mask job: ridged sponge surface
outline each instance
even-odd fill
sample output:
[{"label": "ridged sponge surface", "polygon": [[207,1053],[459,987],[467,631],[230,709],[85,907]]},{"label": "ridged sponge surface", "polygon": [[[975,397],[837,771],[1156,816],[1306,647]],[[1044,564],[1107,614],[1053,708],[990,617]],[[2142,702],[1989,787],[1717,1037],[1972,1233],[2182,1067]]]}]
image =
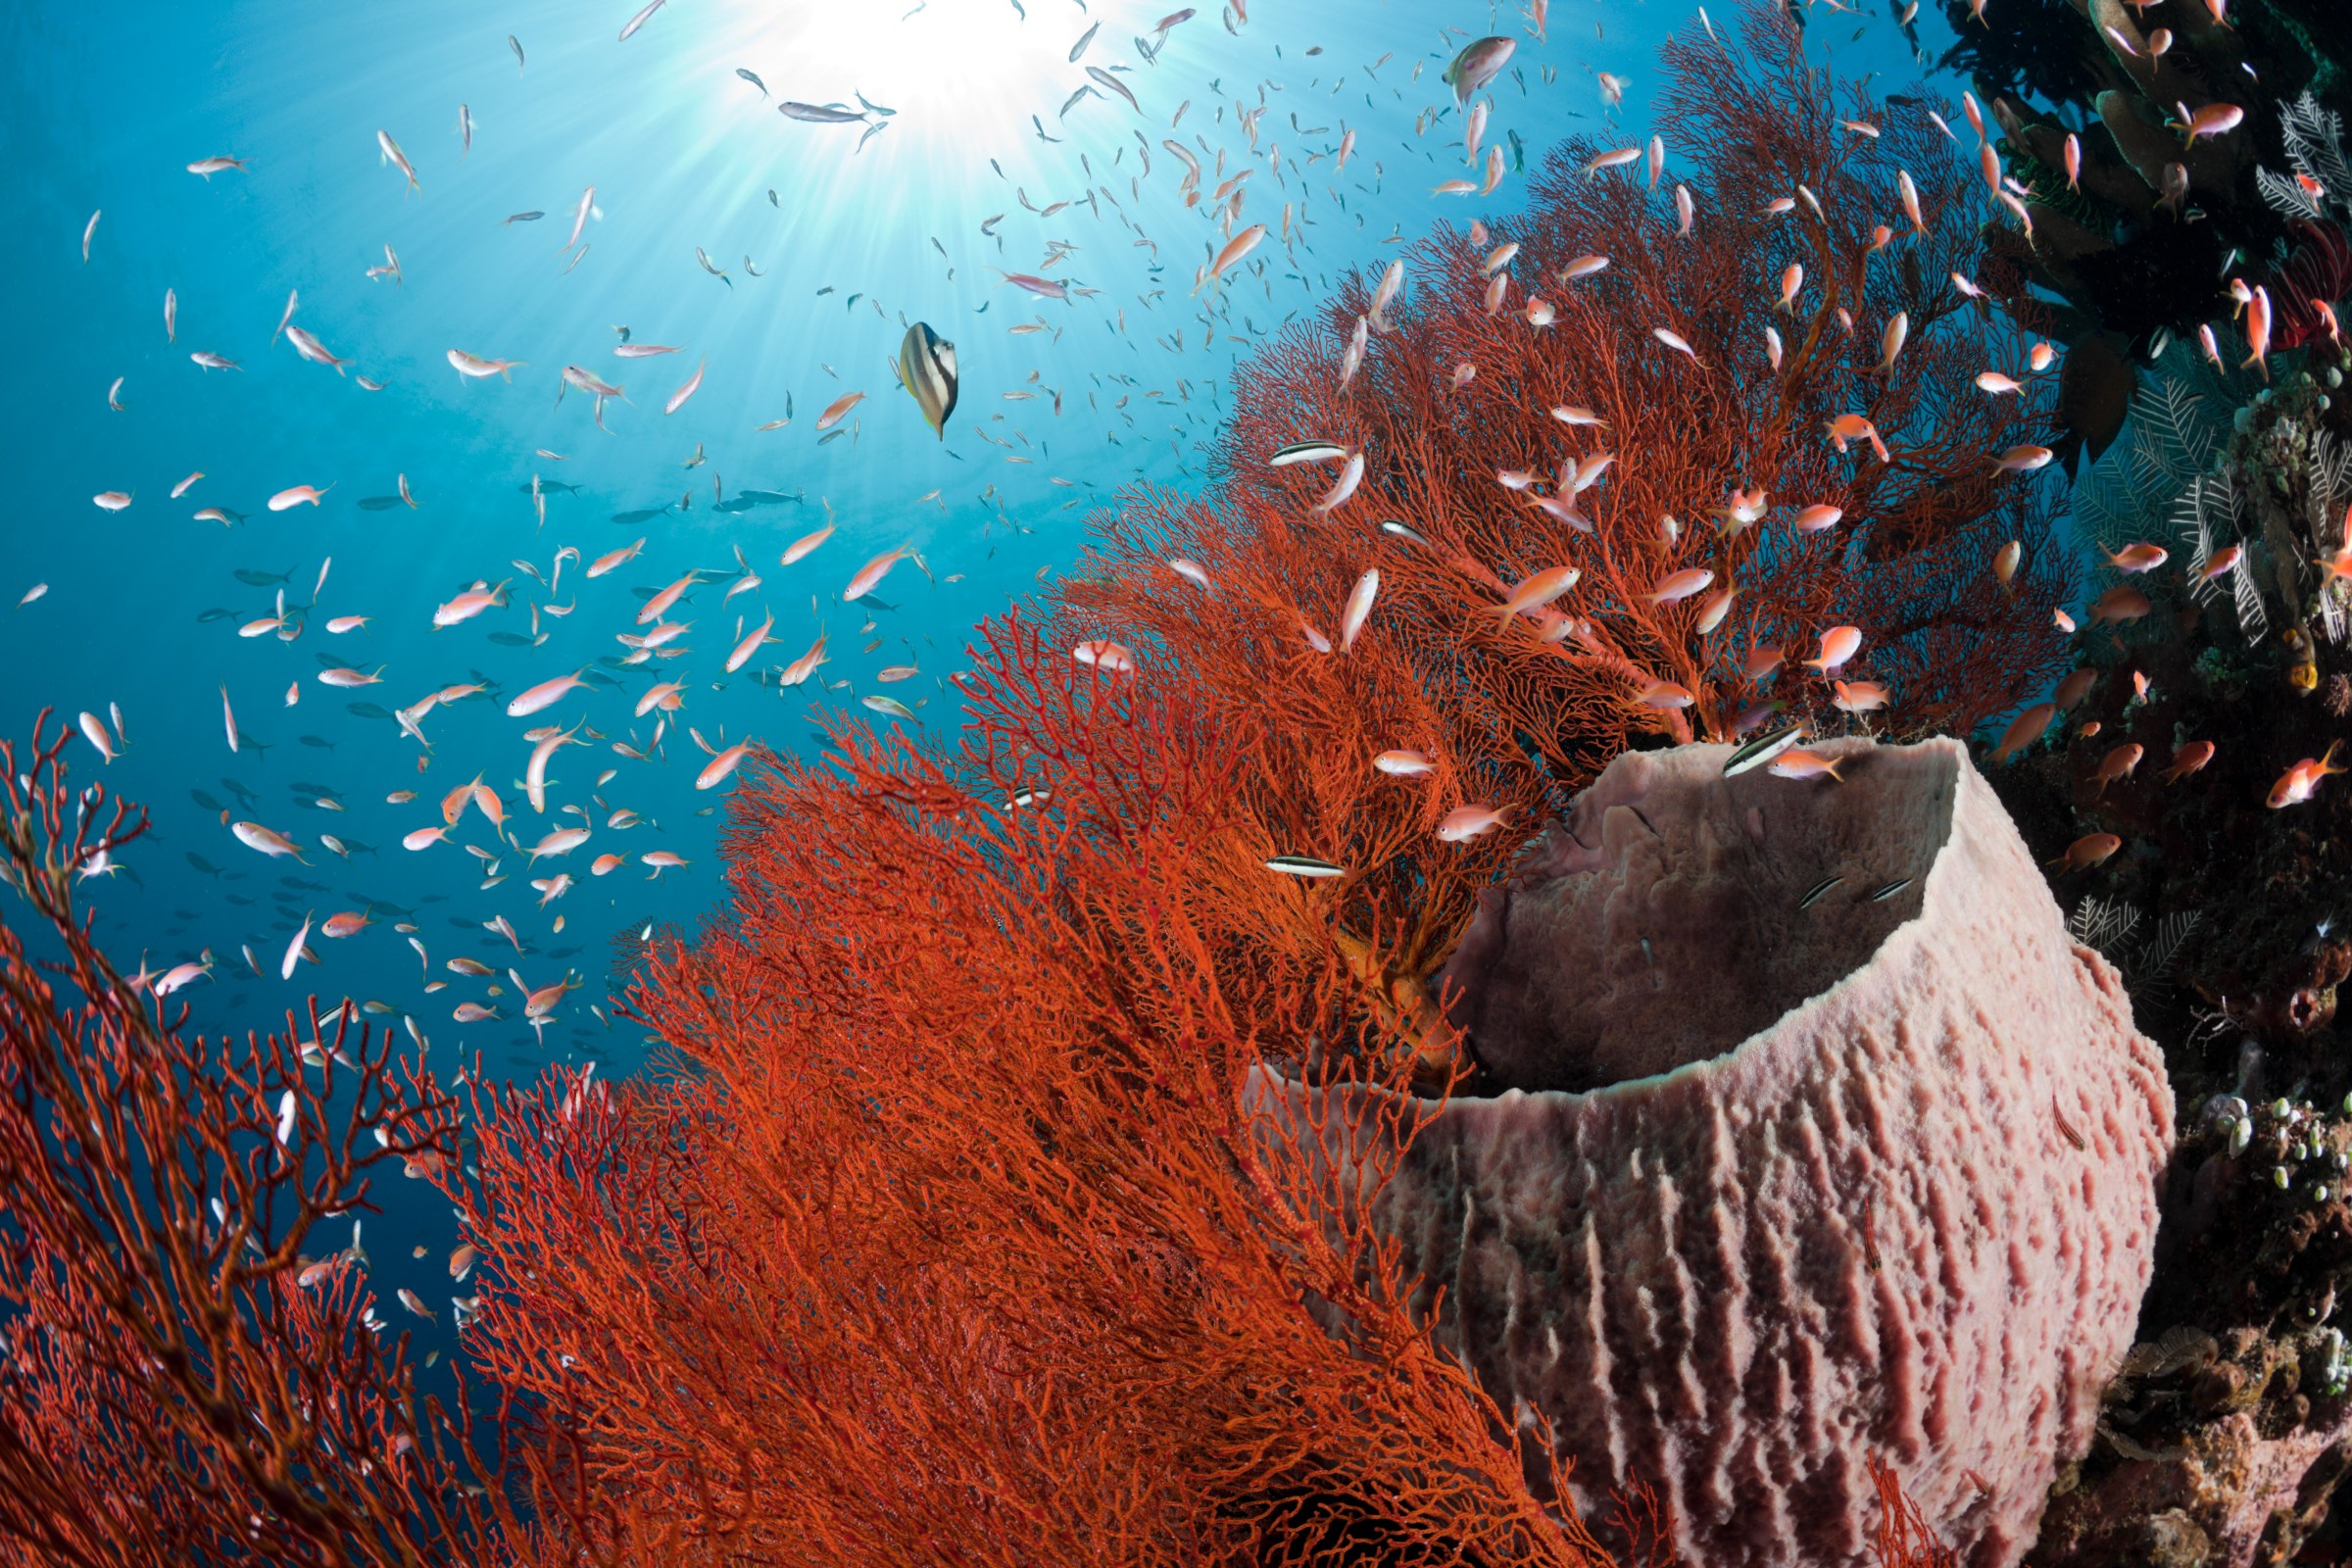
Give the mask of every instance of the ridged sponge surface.
[{"label": "ridged sponge surface", "polygon": [[[1403,1244],[1423,1306],[1444,1286],[1441,1330],[1506,1410],[1522,1398],[1550,1423],[1588,1515],[1622,1484],[1644,1481],[1668,1500],[1689,1568],[1864,1564],[1879,1514],[1868,1459],[1890,1461],[1927,1517],[1974,1568],[2007,1568],[2031,1545],[2056,1466],[2086,1449],[2102,1382],[2130,1345],[2152,1261],[2157,1177],[2174,1140],[2174,1103],[2161,1059],[2105,959],[2070,939],[2049,887],[2001,806],[1954,741],[1900,748],[1832,742],[1844,781],[1723,773],[1730,748],[1698,746],[1620,757],[1488,894],[1446,977],[1475,1052],[1511,1091],[1448,1102],[1419,1134],[1373,1212]],[[1326,1180],[1348,1180],[1341,1130],[1365,1111],[1360,1092],[1325,1097],[1261,1070],[1248,1092],[1253,1105],[1297,1131],[1325,1116]]]}]

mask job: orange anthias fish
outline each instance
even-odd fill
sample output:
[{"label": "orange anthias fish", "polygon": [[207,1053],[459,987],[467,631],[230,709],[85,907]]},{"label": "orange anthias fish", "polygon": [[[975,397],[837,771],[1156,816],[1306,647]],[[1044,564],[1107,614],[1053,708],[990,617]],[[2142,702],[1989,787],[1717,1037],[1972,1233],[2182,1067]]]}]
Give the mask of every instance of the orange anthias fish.
[{"label": "orange anthias fish", "polygon": [[1888,698],[1886,688],[1881,683],[1865,681],[1845,682],[1833,682],[1834,693],[1833,706],[1843,711],[1856,713],[1874,710],[1885,707]]},{"label": "orange anthias fish", "polygon": [[875,588],[896,563],[914,554],[913,548],[909,545],[885,552],[873,558],[858,570],[845,587],[842,596],[845,602],[855,601]]},{"label": "orange anthias fish", "polygon": [[2107,591],[2094,603],[2090,619],[2092,625],[2141,618],[2151,612],[2153,605],[2146,595],[2127,585],[2120,585]]},{"label": "orange anthias fish", "polygon": [[1574,586],[1581,574],[1577,567],[1563,565],[1544,569],[1532,574],[1513,589],[1502,604],[1489,608],[1490,612],[1506,619],[1556,598]]},{"label": "orange anthias fish", "polygon": [[2198,739],[2182,746],[2176,752],[2173,763],[2165,772],[2163,776],[2167,782],[2176,781],[2199,770],[2209,762],[2215,752],[2214,742]]},{"label": "orange anthias fish", "polygon": [[2098,794],[2103,795],[2104,788],[2109,784],[2130,776],[2144,756],[2144,747],[2134,743],[2129,743],[2111,749],[2094,774]]},{"label": "orange anthias fish", "polygon": [[1791,748],[1767,763],[1767,770],[1777,776],[1794,779],[1808,779],[1826,776],[1842,782],[1841,775],[1838,773],[1838,760],[1808,750]]},{"label": "orange anthias fish", "polygon": [[2341,741],[2331,741],[2322,759],[2304,759],[2285,771],[2274,786],[2267,799],[2267,805],[2275,809],[2309,801],[2326,775],[2348,771],[2343,767],[2333,765],[2332,759]]},{"label": "orange anthias fish", "polygon": [[2109,858],[2121,848],[2122,840],[2113,833],[2095,833],[2077,839],[2062,855],[2044,863],[2056,866],[2063,872],[2094,866]]},{"label": "orange anthias fish", "polygon": [[1862,641],[1862,634],[1859,628],[1849,625],[1839,625],[1828,629],[1822,635],[1821,655],[1815,660],[1804,661],[1807,666],[1819,669],[1826,673],[1841,667],[1858,650]]},{"label": "orange anthias fish", "polygon": [[2136,542],[2129,544],[2120,552],[2104,552],[2110,566],[2122,572],[2132,573],[2150,570],[2162,565],[2169,558],[2169,552],[2154,544]]},{"label": "orange anthias fish", "polygon": [[2020,713],[2007,728],[1989,759],[1996,765],[2003,762],[2040,738],[2058,711],[2056,703],[2045,702],[2031,706]]},{"label": "orange anthias fish", "polygon": [[1693,596],[1708,586],[1713,581],[1714,573],[1707,568],[1687,568],[1667,575],[1658,580],[1652,592],[1645,596],[1649,603],[1659,605],[1676,603]]}]

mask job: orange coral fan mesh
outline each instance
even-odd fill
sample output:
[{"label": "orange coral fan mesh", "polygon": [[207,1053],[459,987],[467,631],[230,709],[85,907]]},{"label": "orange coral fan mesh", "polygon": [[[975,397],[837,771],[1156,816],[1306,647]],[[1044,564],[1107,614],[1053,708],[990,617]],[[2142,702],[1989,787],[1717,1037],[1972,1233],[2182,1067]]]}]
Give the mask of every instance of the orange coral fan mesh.
[{"label": "orange coral fan mesh", "polygon": [[[145,831],[145,820],[95,784],[70,788],[60,759],[73,730],[44,739],[45,713],[26,752],[0,742],[0,870],[30,918],[0,927],[0,1563],[95,1568],[261,1561],[291,1566],[415,1565],[461,1559],[545,1562],[473,1440],[471,1409],[420,1396],[405,1339],[382,1340],[361,1322],[370,1303],[356,1262],[308,1266],[325,1222],[368,1209],[369,1186],[396,1164],[419,1174],[453,1151],[455,1104],[414,1061],[398,1071],[387,1035],[325,1027],[313,1003],[306,1029],[234,1041],[186,1035],[184,1004],[156,994],[161,975],[122,975],[100,954],[71,891],[92,855],[117,853]],[[34,960],[27,928],[59,958]],[[549,1475],[562,1446],[542,1441]]]},{"label": "orange coral fan mesh", "polygon": [[[1224,485],[1209,505],[1142,493],[1107,524],[1099,569],[1063,590],[1071,635],[1119,637],[1197,670],[1254,733],[1272,735],[1298,714],[1265,695],[1310,661],[1309,628],[1328,640],[1348,586],[1368,567],[1383,578],[1369,640],[1395,651],[1449,758],[1582,780],[1638,735],[1727,737],[1749,706],[1772,699],[1822,728],[1843,726],[1830,678],[1798,667],[1829,624],[1860,626],[1864,651],[1838,675],[1889,688],[1874,725],[1904,735],[1971,729],[2056,671],[2064,654],[2049,612],[2071,590],[2071,569],[2050,544],[2046,482],[1996,473],[1994,458],[2048,423],[2055,387],[2027,376],[2025,343],[1951,280],[1973,252],[1984,194],[1934,131],[1805,66],[1792,28],[1759,17],[1743,53],[1690,28],[1668,44],[1660,123],[1672,127],[1666,178],[1648,189],[1639,165],[1590,172],[1597,145],[1574,142],[1546,159],[1524,214],[1495,222],[1492,240],[1517,243],[1493,297],[1489,254],[1449,229],[1405,253],[1406,291],[1381,331],[1363,280],[1351,281],[1318,327],[1295,328],[1246,366],[1220,455]],[[1361,485],[1327,513],[1336,466],[1265,462],[1280,447],[1313,437],[1363,455]],[[1501,587],[1561,564],[1582,574],[1552,610],[1500,617]],[[2022,541],[2029,567],[2004,594],[1989,565],[2006,540]],[[1974,383],[1989,368],[2030,383],[2024,396],[1989,397]],[[1686,570],[1712,574],[1705,589],[1657,600],[1661,580]],[[1172,575],[1166,557],[1199,562],[1216,585],[1201,592]],[[1357,696],[1362,660],[1305,701]],[[1793,526],[1803,508],[1836,508],[1842,520],[1814,532]],[[1788,653],[1777,675],[1750,676],[1750,658],[1772,647]],[[1900,205],[1904,174],[1918,193],[1919,231]],[[1679,234],[1674,192],[1690,194],[1692,231]],[[1790,267],[1804,270],[1788,310],[1777,307]],[[1366,728],[1395,718],[1377,713],[1313,728]],[[1367,345],[1351,375],[1348,341],[1360,327]]]},{"label": "orange coral fan mesh", "polygon": [[[1261,1044],[1384,1027],[1359,973],[1331,953],[1311,892],[1278,884],[1224,807],[1235,762],[1181,683],[1099,674],[1047,652],[1018,621],[991,629],[985,668],[965,685],[982,718],[952,767],[840,733],[835,776],[793,767],[747,783],[729,836],[733,904],[693,942],[660,944],[631,1006],[680,1053],[678,1075],[653,1088],[545,1095],[490,1117],[467,1208],[497,1287],[484,1289],[478,1343],[496,1378],[569,1409],[590,1438],[591,1473],[640,1501],[637,1542],[696,1543],[764,1562],[1085,1564],[1592,1562],[1598,1548],[1578,1523],[1549,1518],[1527,1484],[1530,1465],[1557,1483],[1536,1434],[1521,1435],[1404,1310],[1390,1250],[1351,1212],[1327,1215],[1299,1152],[1253,1141],[1236,1093]],[[1362,1159],[1375,1189],[1408,1129],[1394,1128]]]},{"label": "orange coral fan mesh", "polygon": [[1936,1538],[1915,1503],[1906,1498],[1896,1470],[1874,1457],[1869,1465],[1884,1512],[1872,1544],[1881,1568],[1958,1568],[1959,1554]]}]

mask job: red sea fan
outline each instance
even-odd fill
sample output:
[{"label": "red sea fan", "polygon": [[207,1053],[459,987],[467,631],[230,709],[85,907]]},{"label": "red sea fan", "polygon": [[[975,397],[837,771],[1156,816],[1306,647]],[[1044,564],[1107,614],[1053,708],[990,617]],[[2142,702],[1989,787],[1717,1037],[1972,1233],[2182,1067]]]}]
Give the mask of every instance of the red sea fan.
[{"label": "red sea fan", "polygon": [[[164,976],[120,974],[97,949],[71,894],[146,827],[99,785],[71,788],[61,757],[73,730],[44,739],[37,724],[28,756],[0,743],[0,868],[30,919],[0,928],[0,1562],[42,1568],[143,1568],[173,1563],[425,1566],[455,1560],[541,1561],[491,1464],[470,1447],[472,1412],[420,1396],[403,1337],[386,1344],[362,1319],[372,1314],[356,1260],[308,1265],[327,1223],[373,1211],[369,1185],[394,1168],[421,1174],[454,1151],[454,1103],[415,1064],[403,1075],[384,1036],[325,1027],[314,1007],[305,1030],[236,1041],[188,1036],[184,1005],[157,994]],[[58,956],[34,959],[24,930]]]},{"label": "red sea fan", "polygon": [[[1222,453],[1223,489],[1200,506],[1143,494],[1112,526],[1102,569],[1065,590],[1072,635],[1120,638],[1203,671],[1248,725],[1262,672],[1323,634],[1359,572],[1382,574],[1373,636],[1403,644],[1446,757],[1580,781],[1638,735],[1728,737],[1768,698],[1823,728],[1843,727],[1831,679],[1800,667],[1830,624],[1860,626],[1864,651],[1836,677],[1883,683],[1889,699],[1867,722],[1893,733],[1965,732],[2057,673],[2065,654],[2050,617],[2073,576],[2051,540],[2047,478],[1995,473],[1995,457],[2047,427],[2054,387],[2027,373],[2025,344],[1951,280],[1974,253],[1983,190],[1913,102],[1893,108],[1807,67],[1786,19],[1754,12],[1744,53],[1691,28],[1669,42],[1659,123],[1669,127],[1668,175],[1650,191],[1638,163],[1596,168],[1602,146],[1579,141],[1547,158],[1523,214],[1494,220],[1484,241],[1448,229],[1404,253],[1405,290],[1383,330],[1364,281],[1350,282],[1318,328],[1294,328],[1246,367]],[[1555,607],[1507,619],[1491,612],[1508,585],[1562,564],[1581,574]],[[1361,483],[1342,502],[1331,466],[1267,464],[1277,449],[1312,438],[1363,456]],[[1197,561],[1216,581],[1216,608],[1191,604],[1160,557]],[[2007,540],[2022,541],[2028,564],[2007,596],[1989,567]],[[1986,369],[2015,374],[2023,395],[1988,396],[1975,381]],[[1814,531],[1794,525],[1806,508],[1834,508],[1841,520]],[[1749,673],[1758,650],[1785,650],[1777,674]],[[1789,312],[1775,308],[1789,268],[1803,268]],[[1904,177],[1916,188],[1924,233],[1902,212]],[[1670,578],[1698,571],[1709,580],[1678,599]],[[1676,197],[1689,192],[1693,231],[1679,236]],[[1349,344],[1360,323],[1366,344],[1351,375]]]},{"label": "red sea fan", "polygon": [[2286,259],[2269,288],[2276,315],[2271,339],[2273,349],[2291,350],[2328,332],[2317,307],[2322,304],[2332,307],[2352,286],[2352,242],[2333,224],[2308,221],[2293,225],[2303,240]]},{"label": "red sea fan", "polygon": [[[1590,1564],[1600,1554],[1580,1523],[1548,1516],[1526,1482],[1548,1459],[1402,1309],[1388,1247],[1354,1213],[1327,1215],[1296,1151],[1261,1149],[1240,1111],[1238,1082],[1263,1050],[1298,1051],[1311,1037],[1393,1039],[1380,996],[1324,937],[1321,899],[1263,868],[1266,847],[1232,803],[1239,758],[1187,682],[1080,667],[1018,620],[990,627],[978,673],[962,681],[976,723],[946,762],[839,731],[827,770],[793,767],[746,781],[728,836],[730,907],[690,942],[658,942],[630,1004],[675,1050],[672,1078],[601,1092],[575,1084],[497,1107],[462,1200],[488,1273],[475,1342],[493,1374],[593,1431],[586,1466],[596,1486],[636,1502],[623,1552],[634,1560],[886,1565]],[[1397,1082],[1410,1054],[1398,1043],[1375,1070]]]}]

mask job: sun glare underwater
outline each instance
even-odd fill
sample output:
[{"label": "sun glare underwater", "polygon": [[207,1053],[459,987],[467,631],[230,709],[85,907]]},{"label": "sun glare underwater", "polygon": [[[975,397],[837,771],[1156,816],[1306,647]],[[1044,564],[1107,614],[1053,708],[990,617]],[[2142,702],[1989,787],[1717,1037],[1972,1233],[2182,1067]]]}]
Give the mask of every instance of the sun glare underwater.
[{"label": "sun glare underwater", "polygon": [[[693,789],[705,753],[749,738],[785,753],[814,744],[808,699],[898,694],[923,729],[954,732],[953,673],[970,628],[1071,562],[1086,514],[1135,483],[1199,487],[1236,367],[1352,269],[1371,269],[1466,204],[1430,188],[1462,172],[1460,113],[1439,74],[1470,36],[1515,25],[1496,8],[1399,4],[1185,15],[1132,5],[940,0],[908,7],[680,1],[620,31],[571,6],[206,7],[18,7],[6,23],[20,107],[4,128],[21,218],[7,243],[19,299],[17,424],[33,452],[9,536],[9,640],[27,705],[122,716],[108,784],[152,811],[155,831],[86,897],[108,947],[159,969],[211,954],[207,979],[178,993],[205,1024],[237,1025],[318,991],[380,1004],[443,1054],[479,1049],[517,1070],[636,1045],[590,1013],[621,934],[693,919],[715,899],[716,792]],[[655,662],[685,702],[609,726],[628,754],[565,748],[552,787],[609,803],[579,851],[530,861],[400,847],[473,773],[511,798],[528,756],[503,701],[569,670],[605,686],[642,591],[693,571],[714,586],[690,600],[712,663],[772,613],[768,645],[732,678]],[[1650,132],[1640,107],[1657,42],[1681,10],[1561,7],[1494,85],[1494,131],[1512,169],[1490,205],[1561,135]],[[514,1017],[452,1025],[459,987],[418,994],[462,955],[541,985],[574,972],[593,983],[535,1034]],[[895,380],[902,336],[919,319],[955,346],[961,401],[939,437]],[[303,924],[350,908],[373,919],[281,982],[275,956]],[[830,577],[901,545],[916,554],[861,603],[844,605]],[[1830,49],[1842,71],[1912,64],[1891,26]],[[1273,237],[1231,277],[1194,287],[1231,232],[1262,220]],[[257,857],[222,817],[284,832],[303,858]],[[829,660],[807,686],[772,681],[822,634]],[[443,627],[434,612],[477,585],[503,602]],[[401,721],[426,694],[472,683],[485,691]],[[832,526],[808,562],[777,566],[780,548]],[[571,881],[555,903],[531,888],[560,867]],[[591,579],[587,566],[634,543],[638,556]],[[320,497],[277,512],[270,498],[301,485]],[[452,351],[511,368],[460,374]]]}]

